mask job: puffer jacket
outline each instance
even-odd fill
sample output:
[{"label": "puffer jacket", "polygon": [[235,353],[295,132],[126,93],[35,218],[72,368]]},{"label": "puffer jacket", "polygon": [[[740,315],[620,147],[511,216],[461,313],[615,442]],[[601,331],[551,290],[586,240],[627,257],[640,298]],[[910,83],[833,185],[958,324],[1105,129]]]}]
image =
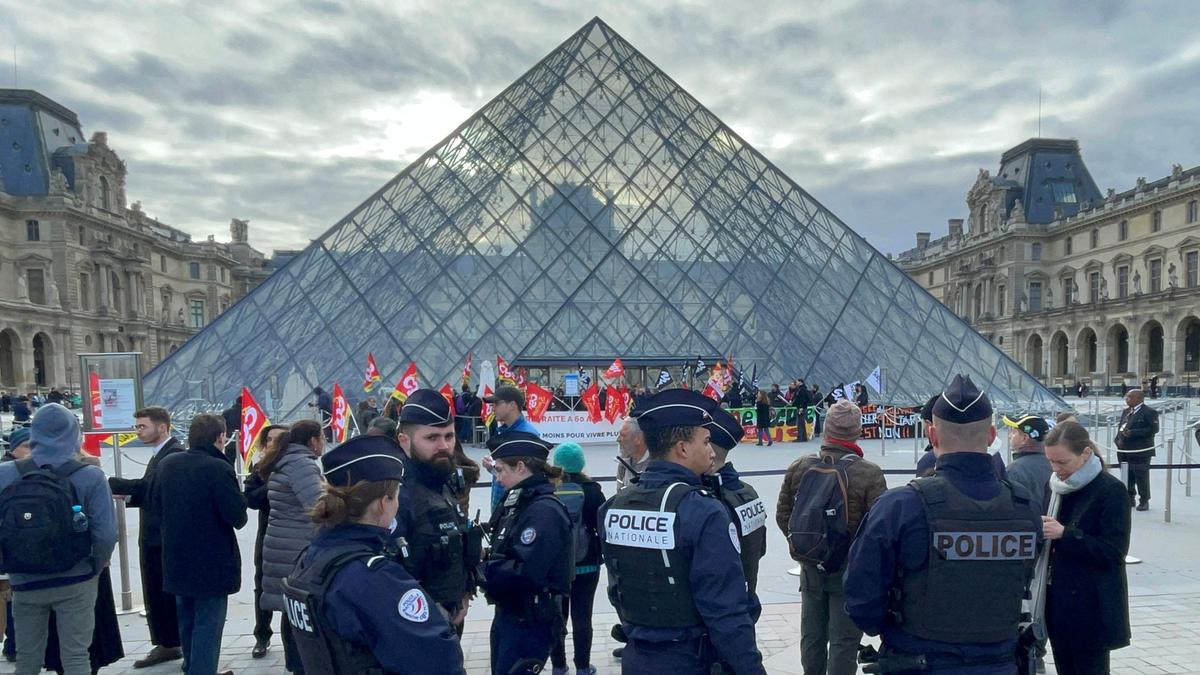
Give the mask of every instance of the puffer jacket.
[{"label": "puffer jacket", "polygon": [[[850,463],[847,469],[847,517],[850,531],[855,532],[869,508],[887,489],[885,477],[879,466],[863,458]],[[853,453],[849,450],[835,445],[823,444],[819,453],[800,458],[790,465],[785,475],[779,495],[776,511],[776,523],[786,536],[789,531],[789,522],[795,499],[795,494],[804,473],[827,457],[835,461]]]},{"label": "puffer jacket", "polygon": [[315,537],[316,529],[308,513],[324,490],[319,460],[307,446],[293,444],[285,449],[273,468],[268,481],[268,496],[270,512],[262,553],[262,586],[261,609],[283,612],[282,579],[291,573],[301,553]]}]

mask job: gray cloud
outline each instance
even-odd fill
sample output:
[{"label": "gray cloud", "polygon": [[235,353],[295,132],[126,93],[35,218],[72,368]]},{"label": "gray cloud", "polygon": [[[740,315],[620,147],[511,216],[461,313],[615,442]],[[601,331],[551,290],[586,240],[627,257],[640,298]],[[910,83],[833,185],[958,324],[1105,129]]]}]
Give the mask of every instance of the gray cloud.
[{"label": "gray cloud", "polygon": [[[884,252],[909,247],[916,229],[944,233],[946,219],[963,216],[965,194],[979,167],[994,169],[1002,151],[1036,134],[1038,88],[1043,91],[1043,135],[1076,138],[1100,187],[1128,188],[1137,176],[1165,176],[1171,163],[1200,164],[1200,131],[1194,123],[1194,103],[1200,96],[1200,52],[1193,44],[1194,11],[1185,3],[1100,0],[1082,4],[992,1],[967,3],[831,0],[815,3],[662,2],[602,2],[600,16],[749,142]],[[0,20],[21,36],[23,86],[34,87],[78,112],[87,133],[104,129],[130,167],[128,194],[158,218],[201,236],[224,231],[230,217],[251,218],[253,243],[263,248],[299,246],[324,231],[592,17],[559,3],[411,3],[257,0],[203,10],[118,0],[100,5],[0,0]],[[64,33],[60,17],[69,15],[80,29]]]}]

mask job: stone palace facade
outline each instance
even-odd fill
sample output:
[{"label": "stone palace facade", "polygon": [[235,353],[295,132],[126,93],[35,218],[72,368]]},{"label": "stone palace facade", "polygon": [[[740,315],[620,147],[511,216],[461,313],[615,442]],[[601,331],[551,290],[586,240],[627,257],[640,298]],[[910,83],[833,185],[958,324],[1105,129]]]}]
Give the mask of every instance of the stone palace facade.
[{"label": "stone palace facade", "polygon": [[1176,164],[1169,175],[1151,182],[1140,177],[1131,190],[1101,194],[1083,162],[1076,140],[1031,139],[1004,153],[996,176],[982,169],[967,196],[968,219],[950,219],[948,235],[932,240],[929,233],[917,232],[917,246],[894,259],[914,279],[1050,387],[1070,392],[1078,382],[1111,392],[1157,377],[1163,392],[1197,395],[1200,383],[1200,166],[1186,170]]},{"label": "stone palace facade", "polygon": [[190,235],[146,215],[138,202],[126,204],[126,164],[108,144],[107,133],[96,132],[86,141],[76,113],[34,91],[0,89],[0,389],[22,393],[53,388],[78,389],[78,352],[140,351],[147,370],[270,274],[268,259],[248,244],[248,222],[234,219],[230,226],[231,242],[193,241]]}]

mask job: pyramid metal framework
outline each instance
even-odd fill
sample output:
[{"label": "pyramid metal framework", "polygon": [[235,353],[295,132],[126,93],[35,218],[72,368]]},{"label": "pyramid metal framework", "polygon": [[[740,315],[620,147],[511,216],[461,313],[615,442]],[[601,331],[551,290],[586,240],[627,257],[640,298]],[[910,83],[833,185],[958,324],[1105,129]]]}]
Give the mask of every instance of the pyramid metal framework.
[{"label": "pyramid metal framework", "polygon": [[969,373],[997,401],[1058,407],[1062,401],[920,287],[724,124],[599,18],[592,20],[435,146],[149,373],[145,379],[146,399],[178,411],[221,408],[247,385],[278,419],[306,416],[312,387],[337,383],[358,394],[367,352],[374,353],[388,390],[410,360],[419,364],[424,384],[457,383],[465,354],[527,362],[734,355],[739,367],[769,383],[799,377],[827,386],[866,377],[877,365],[887,369],[891,401],[920,403],[958,372]]}]

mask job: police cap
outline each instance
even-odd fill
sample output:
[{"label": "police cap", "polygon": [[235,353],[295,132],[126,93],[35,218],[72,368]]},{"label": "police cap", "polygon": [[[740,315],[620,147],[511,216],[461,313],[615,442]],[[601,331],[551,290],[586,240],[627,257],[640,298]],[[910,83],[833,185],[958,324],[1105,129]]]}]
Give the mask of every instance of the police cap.
[{"label": "police cap", "polygon": [[553,445],[530,433],[517,431],[509,431],[488,439],[487,446],[493,459],[500,459],[508,457],[531,457],[544,460],[548,458],[549,452]]},{"label": "police cap", "polygon": [[933,414],[938,418],[954,424],[965,424],[990,418],[993,410],[988,397],[973,383],[968,375],[958,374],[939,397],[933,406]]},{"label": "police cap", "polygon": [[383,436],[364,436],[354,437],[324,454],[321,459],[324,476],[329,484],[340,487],[347,487],[359,482],[368,481],[403,480],[404,474],[404,457],[402,448],[393,439]]},{"label": "police cap", "polygon": [[636,418],[641,431],[647,433],[670,427],[697,427],[710,425],[714,419],[709,411],[713,403],[712,399],[695,392],[683,389],[670,389],[646,398],[641,406],[633,411],[632,416]]},{"label": "police cap", "polygon": [[[734,448],[741,440],[745,434],[745,430],[737,417],[719,406],[717,402],[713,401],[708,411],[713,420],[708,426],[711,432],[710,442],[715,445],[727,450]],[[712,400],[705,396],[704,399]]]},{"label": "police cap", "polygon": [[1019,430],[1029,436],[1035,441],[1040,443],[1045,441],[1046,435],[1049,433],[1050,427],[1049,423],[1041,416],[1029,414],[1016,415],[1011,417],[1006,415],[1002,418],[1005,425]]},{"label": "police cap", "polygon": [[929,398],[928,400],[921,409],[920,414],[920,418],[926,423],[932,423],[934,406],[940,398],[941,394],[939,393]]},{"label": "police cap", "polygon": [[418,389],[409,395],[401,409],[398,422],[402,423],[440,427],[447,426],[453,422],[453,414],[445,397],[440,393],[432,389]]}]

